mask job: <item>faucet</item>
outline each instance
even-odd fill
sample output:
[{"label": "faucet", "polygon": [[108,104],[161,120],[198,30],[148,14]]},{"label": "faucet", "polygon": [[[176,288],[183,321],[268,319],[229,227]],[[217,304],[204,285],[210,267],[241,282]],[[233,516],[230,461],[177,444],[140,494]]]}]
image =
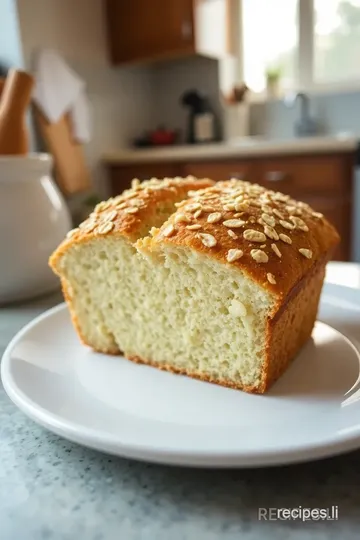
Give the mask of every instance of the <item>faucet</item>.
[{"label": "faucet", "polygon": [[302,92],[297,92],[299,93],[290,94],[285,97],[284,101],[286,106],[290,107],[294,107],[297,101],[301,102],[300,103],[300,117],[295,123],[294,128],[296,136],[300,136],[314,135],[318,132],[318,128],[316,120],[310,116],[310,99],[308,95]]}]

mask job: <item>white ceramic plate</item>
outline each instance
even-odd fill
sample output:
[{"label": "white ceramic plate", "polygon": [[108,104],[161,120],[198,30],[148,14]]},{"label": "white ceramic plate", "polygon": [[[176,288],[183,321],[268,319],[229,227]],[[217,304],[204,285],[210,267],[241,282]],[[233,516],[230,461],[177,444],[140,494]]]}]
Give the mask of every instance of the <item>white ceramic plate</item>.
[{"label": "white ceramic plate", "polygon": [[334,285],[326,285],[323,292],[319,317],[312,337],[285,375],[278,381],[266,396],[252,395],[156,370],[150,367],[134,364],[122,358],[96,354],[80,344],[71,324],[67,309],[61,305],[47,312],[29,324],[9,344],[2,361],[2,379],[6,392],[18,407],[32,419],[61,436],[84,445],[121,456],[162,463],[198,466],[261,466],[303,461],[327,456],[360,447],[360,348],[353,337],[360,331],[360,291]]}]

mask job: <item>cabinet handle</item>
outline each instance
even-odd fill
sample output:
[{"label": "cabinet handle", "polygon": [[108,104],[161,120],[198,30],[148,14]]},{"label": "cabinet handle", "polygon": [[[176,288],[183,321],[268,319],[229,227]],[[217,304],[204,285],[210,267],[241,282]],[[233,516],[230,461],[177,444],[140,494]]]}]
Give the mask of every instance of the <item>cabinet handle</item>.
[{"label": "cabinet handle", "polygon": [[192,26],[191,22],[187,21],[183,21],[182,25],[181,26],[181,33],[184,40],[188,40],[191,38],[192,34]]},{"label": "cabinet handle", "polygon": [[288,173],[287,173],[283,171],[278,171],[274,170],[276,171],[270,171],[266,172],[265,176],[265,180],[269,182],[279,182],[287,180],[289,177]]}]

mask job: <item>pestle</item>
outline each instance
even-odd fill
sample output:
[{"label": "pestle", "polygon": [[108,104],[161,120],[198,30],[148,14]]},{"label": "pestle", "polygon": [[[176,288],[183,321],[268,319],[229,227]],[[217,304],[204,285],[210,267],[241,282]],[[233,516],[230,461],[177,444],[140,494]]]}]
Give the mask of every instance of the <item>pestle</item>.
[{"label": "pestle", "polygon": [[8,74],[2,90],[0,102],[0,155],[22,155],[28,153],[28,136],[26,122],[26,112],[31,98],[31,94],[34,83],[33,77],[26,72],[14,69],[11,69]]}]

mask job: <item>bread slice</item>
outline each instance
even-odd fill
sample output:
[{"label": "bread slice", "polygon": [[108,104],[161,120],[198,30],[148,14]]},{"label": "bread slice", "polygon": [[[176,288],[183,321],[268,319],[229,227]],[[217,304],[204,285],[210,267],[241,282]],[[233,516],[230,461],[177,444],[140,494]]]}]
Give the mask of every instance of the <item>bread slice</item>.
[{"label": "bread slice", "polygon": [[134,246],[136,240],[148,234],[151,228],[160,226],[176,209],[175,204],[191,195],[191,190],[196,190],[211,186],[214,182],[208,179],[199,180],[189,176],[185,178],[165,179],[161,181],[153,179],[140,183],[138,179],[133,180],[131,189],[124,191],[122,195],[100,203],[86,221],[68,233],[67,237],[50,258],[49,265],[60,278],[64,297],[68,304],[74,325],[83,343],[100,352],[118,355],[123,349],[121,342],[114,335],[108,320],[114,315],[122,328],[126,328],[134,315],[128,310],[121,312],[116,303],[117,294],[128,296],[133,285],[131,266],[136,265],[136,250]]},{"label": "bread slice", "polygon": [[62,280],[64,291],[77,327],[85,342],[97,350],[114,353],[122,350],[129,359],[200,379],[251,392],[264,393],[283,372],[311,334],[316,317],[326,264],[339,239],[335,230],[322,215],[282,194],[269,191],[255,184],[232,180],[192,193],[192,198],[179,203],[177,208],[160,227],[151,229],[151,236],[145,236],[150,224],[148,218],[140,220],[136,234],[126,234],[123,224],[126,208],[116,202],[117,212],[107,216],[104,223],[93,232],[94,222],[86,224],[52,256],[51,264]]}]

